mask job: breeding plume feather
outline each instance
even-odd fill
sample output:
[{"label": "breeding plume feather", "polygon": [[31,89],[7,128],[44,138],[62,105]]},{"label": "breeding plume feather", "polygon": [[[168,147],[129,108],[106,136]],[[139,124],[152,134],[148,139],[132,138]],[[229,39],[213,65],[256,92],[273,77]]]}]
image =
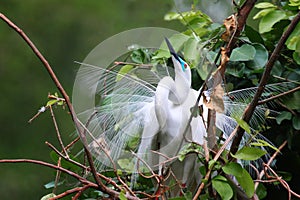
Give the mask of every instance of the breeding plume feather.
[{"label": "breeding plume feather", "polygon": [[[212,100],[212,91],[216,88],[208,87],[203,94],[201,100],[197,102],[199,92],[191,88],[191,71],[189,65],[175,52],[170,43],[166,40],[170,50],[174,71],[165,64],[150,67],[146,66],[134,67],[124,73],[120,73],[121,69],[109,69],[82,63],[79,77],[85,84],[85,90],[93,89],[97,91],[97,95],[95,99],[95,104],[88,109],[78,111],[78,116],[86,126],[88,130],[86,134],[88,142],[88,147],[95,157],[95,163],[99,171],[111,168],[117,168],[134,173],[152,170],[162,175],[171,169],[179,181],[185,186],[193,190],[202,179],[198,169],[199,165],[195,155],[187,156],[183,162],[174,159],[185,144],[192,142],[203,145],[207,137],[207,127],[208,105]],[[222,132],[225,139],[234,129],[238,124],[232,116],[239,117],[255,92],[256,88],[247,89],[225,93],[222,99],[224,106],[221,112],[216,112],[216,127]],[[254,127],[265,118],[266,107],[258,106],[254,119],[250,124]],[[286,84],[275,84],[266,87],[266,94],[280,93]],[[192,117],[193,113],[191,111],[195,104],[202,107],[202,113]],[[255,141],[260,136],[246,135],[241,145],[245,145],[250,140]],[[222,87],[217,90],[223,91]]]}]

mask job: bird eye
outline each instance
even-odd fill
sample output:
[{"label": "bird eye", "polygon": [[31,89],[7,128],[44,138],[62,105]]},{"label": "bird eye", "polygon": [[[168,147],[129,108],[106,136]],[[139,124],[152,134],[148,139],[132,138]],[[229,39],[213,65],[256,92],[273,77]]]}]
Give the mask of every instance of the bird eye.
[{"label": "bird eye", "polygon": [[184,63],[184,68],[187,68],[188,67],[187,63]]}]

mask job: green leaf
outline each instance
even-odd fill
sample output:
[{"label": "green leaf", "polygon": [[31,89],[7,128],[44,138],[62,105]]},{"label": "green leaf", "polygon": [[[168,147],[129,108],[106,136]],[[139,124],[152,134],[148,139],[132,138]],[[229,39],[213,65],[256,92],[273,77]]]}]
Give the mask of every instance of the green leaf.
[{"label": "green leaf", "polygon": [[265,15],[261,20],[259,24],[259,32],[261,33],[265,33],[271,31],[273,26],[278,22],[286,18],[288,18],[287,17],[284,11],[278,10],[274,10]]},{"label": "green leaf", "polygon": [[[48,183],[43,186],[47,189],[54,188],[55,187],[55,181],[52,181]],[[56,184],[56,186],[57,186],[61,185],[65,182],[63,181],[59,182]]]},{"label": "green leaf", "polygon": [[293,126],[296,130],[300,130],[300,117],[299,116],[295,116],[292,118]]},{"label": "green leaf", "polygon": [[267,153],[267,152],[258,148],[253,147],[249,147],[245,146],[243,148],[238,151],[235,155],[231,155],[235,158],[242,160],[256,160]]},{"label": "green leaf", "polygon": [[169,51],[168,50],[158,49],[155,54],[156,55],[152,56],[152,60],[158,59],[169,58],[171,55]]},{"label": "green leaf", "polygon": [[46,105],[47,106],[51,106],[58,102],[60,100],[53,99],[51,100],[49,100]]},{"label": "green leaf", "polygon": [[298,9],[300,9],[300,1],[298,0],[289,0],[290,4],[289,2],[289,6],[298,6]]},{"label": "green leaf", "polygon": [[248,197],[251,198],[254,194],[255,191],[254,182],[251,177],[249,173],[243,168],[243,172],[242,176],[236,176],[236,178],[238,182],[245,192]]},{"label": "green leaf", "polygon": [[283,120],[290,120],[292,118],[292,114],[290,112],[284,111],[280,113],[276,118],[277,125],[278,123],[280,125],[281,124]]},{"label": "green leaf", "polygon": [[274,9],[276,8],[267,8],[269,9],[264,9],[258,12],[253,18],[255,20],[259,18],[263,17],[272,11],[276,10]]},{"label": "green leaf", "polygon": [[247,37],[248,37],[250,41],[254,43],[258,43],[263,44],[264,42],[264,41],[259,33],[250,26],[247,26],[246,24],[245,29],[245,33]]},{"label": "green leaf", "polygon": [[223,165],[222,169],[224,172],[225,173],[229,175],[233,175],[237,177],[239,177],[243,175],[243,169],[241,165],[237,163],[233,162],[231,162],[227,163],[224,167]]},{"label": "green leaf", "polygon": [[[182,48],[184,44],[190,37],[186,35],[182,34],[175,34],[169,38],[169,40],[173,47],[176,52],[180,50]],[[168,48],[165,41],[164,41],[161,46],[161,49],[166,50],[168,50]]]},{"label": "green leaf", "polygon": [[246,194],[249,198],[253,196],[254,192],[254,183],[251,177],[247,171],[239,164],[237,163],[231,162],[222,167],[223,172],[229,175],[234,175],[236,178],[238,182],[244,190]]},{"label": "green leaf", "polygon": [[257,188],[256,193],[259,198],[260,199],[264,199],[267,195],[267,190],[265,186],[261,183],[260,182]]},{"label": "green leaf", "polygon": [[179,161],[183,161],[184,160],[186,155],[191,152],[202,153],[202,147],[199,145],[194,144],[190,143],[189,143],[185,145],[184,145],[180,151],[178,155],[178,159]]},{"label": "green leaf", "polygon": [[199,51],[197,49],[198,45],[198,41],[194,38],[189,38],[191,39],[188,39],[184,45],[184,51],[183,49],[185,59],[190,60],[197,60],[195,59],[199,58]]},{"label": "green leaf", "polygon": [[128,72],[134,68],[134,66],[132,65],[126,64],[128,65],[124,65],[119,71],[116,77],[116,81],[120,81]]},{"label": "green leaf", "polygon": [[[189,40],[190,37],[186,35],[182,34],[174,34],[174,35],[169,38],[168,38],[174,49],[177,52],[181,49],[186,41]],[[167,45],[165,41],[163,41],[159,49],[157,50],[155,55],[153,57],[152,55],[152,60],[155,59],[169,58],[171,55],[168,49]]]},{"label": "green leaf", "polygon": [[121,168],[128,172],[132,172],[132,171],[134,168],[134,162],[132,162],[132,160],[125,158],[123,159],[119,159],[117,162]]},{"label": "green leaf", "polygon": [[237,64],[230,65],[232,64],[229,61],[229,65],[226,71],[226,73],[231,75],[235,77],[242,78],[244,76],[245,68],[246,67],[245,64],[246,63],[240,62]]},{"label": "green leaf", "polygon": [[290,97],[284,101],[284,105],[285,105],[290,109],[300,110],[300,106],[299,102],[300,96],[300,91],[296,91],[298,92],[294,92],[291,96],[292,97]]},{"label": "green leaf", "polygon": [[268,52],[266,48],[261,44],[253,44],[253,46],[255,49],[255,55],[253,60],[247,62],[247,66],[252,69],[259,69],[264,67],[268,60]]},{"label": "green leaf", "polygon": [[54,197],[55,197],[57,196],[53,193],[49,193],[51,194],[48,194],[42,197],[41,200],[48,200]]},{"label": "green leaf", "polygon": [[261,2],[263,3],[259,3],[254,6],[259,9],[270,8],[275,8],[277,7],[273,4],[268,2]]},{"label": "green leaf", "polygon": [[294,52],[293,54],[293,58],[295,62],[299,65],[300,65],[300,53],[298,52]]},{"label": "green leaf", "polygon": [[255,54],[255,49],[252,45],[246,44],[245,44],[238,48],[235,48],[232,52],[231,56],[230,57],[230,61],[245,61],[252,60],[254,58]]},{"label": "green leaf", "polygon": [[119,199],[122,200],[127,200],[126,196],[125,195],[124,191],[121,191],[119,194]]},{"label": "green leaf", "polygon": [[230,200],[233,196],[233,191],[229,183],[228,183],[226,178],[220,175],[216,175],[212,180],[212,185],[213,187],[218,193],[221,197],[222,200]]},{"label": "green leaf", "polygon": [[250,134],[251,132],[251,130],[249,124],[242,119],[240,118],[235,118],[235,119],[239,126],[245,130],[246,132]]},{"label": "green leaf", "polygon": [[215,160],[210,160],[208,164],[208,169],[212,169],[214,166],[216,162]]},{"label": "green leaf", "polygon": [[266,147],[267,147],[271,148],[276,151],[278,151],[280,150],[273,145],[264,140],[258,139],[255,140],[258,142],[254,142],[250,143],[252,147],[253,146],[258,146],[263,147],[261,146]]},{"label": "green leaf", "polygon": [[287,45],[288,49],[292,50],[296,50],[297,46],[297,43],[299,43],[300,28],[300,24],[298,23],[295,28],[291,34],[288,38],[285,44]]}]

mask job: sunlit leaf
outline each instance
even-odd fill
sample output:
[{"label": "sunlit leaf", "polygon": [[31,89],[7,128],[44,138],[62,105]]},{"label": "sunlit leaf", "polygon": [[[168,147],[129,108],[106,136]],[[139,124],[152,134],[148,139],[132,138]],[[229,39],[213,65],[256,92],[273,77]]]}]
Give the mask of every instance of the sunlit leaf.
[{"label": "sunlit leaf", "polygon": [[125,195],[124,191],[121,191],[119,194],[119,199],[122,200],[127,200],[126,196]]},{"label": "sunlit leaf", "polygon": [[42,197],[41,200],[48,200],[54,197],[55,197],[57,196],[53,193],[49,193],[51,194],[48,194]]},{"label": "sunlit leaf", "polygon": [[261,2],[263,3],[259,3],[255,5],[255,7],[260,9],[269,8],[275,8],[277,7],[273,4],[268,2]]},{"label": "sunlit leaf", "polygon": [[234,158],[242,160],[256,160],[267,153],[267,152],[261,149],[253,147],[249,147],[245,146],[243,148],[238,151],[235,155],[232,155]]},{"label": "sunlit leaf", "polygon": [[116,77],[116,81],[120,81],[128,72],[134,68],[134,66],[132,65],[127,64],[127,65],[122,66],[122,67],[118,72],[118,73]]},{"label": "sunlit leaf", "polygon": [[60,100],[54,99],[52,99],[48,101],[46,105],[47,106],[51,106],[58,102]]},{"label": "sunlit leaf", "polygon": [[212,169],[216,162],[215,160],[210,160],[208,164],[208,168],[211,169]]},{"label": "sunlit leaf", "polygon": [[274,25],[278,22],[286,18],[288,18],[287,17],[284,11],[279,10],[275,10],[270,12],[262,18],[259,24],[259,32],[261,33],[265,33],[271,31]]},{"label": "sunlit leaf", "polygon": [[298,0],[289,0],[290,4],[289,2],[289,6],[298,6],[298,9],[300,9],[300,1]]},{"label": "sunlit leaf", "polygon": [[119,159],[117,162],[121,168],[125,170],[126,171],[131,172],[132,170],[133,168],[134,170],[134,162],[132,162],[132,160],[125,158],[123,159]]},{"label": "sunlit leaf", "polygon": [[258,139],[256,139],[256,142],[254,142],[250,143],[252,147],[253,146],[267,147],[271,148],[276,151],[279,151],[279,149],[275,147],[275,146],[264,140]]},{"label": "sunlit leaf", "polygon": [[252,45],[246,44],[245,44],[238,48],[235,48],[232,52],[231,56],[230,57],[230,61],[246,61],[254,59],[255,53],[255,49]]},{"label": "sunlit leaf", "polygon": [[197,60],[195,59],[199,58],[199,51],[197,50],[198,42],[195,38],[191,38],[188,40],[187,41],[184,46],[184,51],[183,49],[185,59],[190,60]]},{"label": "sunlit leaf", "polygon": [[287,45],[288,49],[292,50],[296,50],[297,49],[297,45],[299,42],[300,28],[300,24],[298,23],[293,31],[290,35],[285,43]]},{"label": "sunlit leaf", "polygon": [[222,200],[230,200],[233,196],[233,191],[231,187],[226,178],[220,175],[216,175],[212,180],[212,185],[213,187],[218,193],[221,197]]},{"label": "sunlit leaf", "polygon": [[269,9],[264,9],[258,12],[253,18],[254,20],[259,18],[263,17],[272,11],[276,10],[274,9],[276,8],[267,8]]}]

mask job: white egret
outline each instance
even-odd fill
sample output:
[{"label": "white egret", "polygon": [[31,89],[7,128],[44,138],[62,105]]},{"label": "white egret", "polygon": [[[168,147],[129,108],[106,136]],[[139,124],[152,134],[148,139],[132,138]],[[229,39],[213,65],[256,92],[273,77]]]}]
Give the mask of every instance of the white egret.
[{"label": "white egret", "polygon": [[[88,115],[88,130],[89,147],[95,157],[96,164],[101,170],[104,166],[113,167],[117,165],[126,170],[136,173],[146,166],[154,170],[159,170],[160,175],[163,175],[165,166],[172,170],[177,180],[192,191],[201,180],[198,163],[195,154],[188,155],[182,163],[176,159],[171,160],[188,141],[192,141],[202,145],[206,139],[206,121],[208,109],[201,98],[199,105],[203,106],[202,116],[193,117],[190,123],[191,109],[196,104],[199,92],[191,88],[191,70],[188,64],[176,54],[170,43],[166,40],[171,54],[175,75],[174,80],[166,70],[151,70],[143,68],[136,68],[125,74],[87,64],[81,63],[83,67],[81,73],[82,78],[92,87],[98,87],[98,106],[90,109],[95,110],[95,115],[91,115],[91,110],[79,113],[79,116]],[[238,123],[230,115],[242,112],[247,104],[243,103],[236,103],[229,98],[223,97],[225,108],[224,113],[216,113],[216,126],[223,132],[225,137],[231,133]],[[238,102],[252,96],[255,91],[255,87],[250,89],[232,92],[228,94]],[[279,92],[283,89],[278,85],[265,87],[270,92]],[[256,114],[257,120],[264,117],[264,108],[260,108]],[[136,148],[136,157],[132,157],[130,150]],[[133,160],[143,160],[143,162],[133,162]],[[209,90],[205,92],[209,98]],[[173,196],[179,194],[175,192]],[[166,182],[171,181],[167,178]]]}]

